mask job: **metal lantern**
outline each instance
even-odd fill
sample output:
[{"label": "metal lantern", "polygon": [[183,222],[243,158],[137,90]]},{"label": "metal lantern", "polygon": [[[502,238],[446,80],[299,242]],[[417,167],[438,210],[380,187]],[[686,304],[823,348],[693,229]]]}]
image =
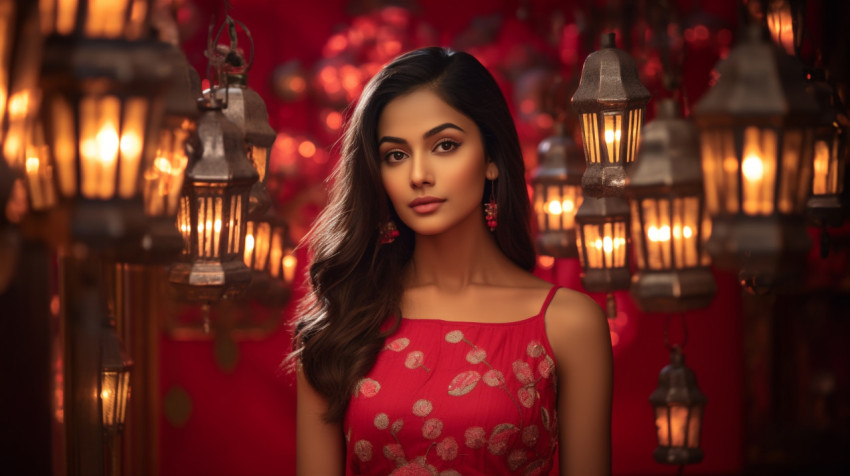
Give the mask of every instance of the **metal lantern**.
[{"label": "metal lantern", "polygon": [[646,312],[679,312],[708,305],[717,290],[702,243],[710,230],[705,222],[703,190],[698,133],[692,123],[679,116],[677,103],[670,98],[659,103],[657,118],[644,127],[638,161],[630,171],[627,190],[631,200],[632,236],[639,272],[632,276],[631,294],[640,309]]},{"label": "metal lantern", "polygon": [[578,256],[576,244],[575,215],[582,202],[581,177],[585,168],[585,163],[578,149],[571,138],[565,134],[563,123],[558,122],[554,135],[543,140],[538,146],[539,167],[533,172],[532,183],[534,198],[534,207],[537,219],[538,233],[536,243],[538,251],[542,254],[559,258],[574,258]]},{"label": "metal lantern", "polygon": [[790,55],[798,55],[802,44],[803,36],[803,28],[805,16],[805,0],[767,0],[767,6],[765,14],[766,22],[772,38],[775,43],[780,46]]},{"label": "metal lantern", "polygon": [[581,281],[585,289],[590,292],[607,292],[607,316],[613,319],[617,314],[615,301],[612,293],[616,290],[628,289],[630,280],[628,247],[627,247],[629,207],[625,199],[617,197],[608,197],[598,198],[586,197],[576,215],[577,230],[577,242],[582,271]]},{"label": "metal lantern", "polygon": [[133,40],[143,38],[148,30],[148,23],[152,5],[150,0],[39,0],[39,4],[41,12],[42,28],[45,34],[80,36],[90,38]]},{"label": "metal lantern", "polygon": [[777,46],[761,38],[761,29],[754,24],[739,45],[732,49],[719,68],[721,75],[716,85],[705,94],[694,110],[694,118],[701,131],[702,160],[707,210],[713,220],[711,236],[706,246],[716,266],[730,268],[740,267],[739,275],[743,284],[751,290],[771,289],[795,273],[810,245],[803,221],[803,215],[812,180],[813,123],[817,115],[817,105],[806,91],[800,66],[797,60],[781,51]]},{"label": "metal lantern", "polygon": [[812,72],[812,80],[808,87],[818,101],[820,116],[815,124],[814,137],[812,189],[806,205],[807,220],[810,224],[819,227],[840,226],[846,217],[847,211],[846,206],[843,202],[844,180],[847,158],[847,128],[850,123],[840,104],[840,100],[824,78],[823,71]]},{"label": "metal lantern", "polygon": [[700,437],[704,407],[708,400],[698,388],[695,373],[684,364],[684,356],[678,347],[674,347],[671,352],[671,363],[660,371],[658,386],[648,399],[654,408],[658,446],[654,452],[655,461],[663,464],[680,465],[695,463],[702,460],[703,453],[700,447]]},{"label": "metal lantern", "polygon": [[244,257],[245,263],[252,271],[252,281],[248,293],[253,298],[270,307],[280,307],[289,300],[296,263],[292,250],[292,246],[287,223],[276,213],[274,208],[270,208],[260,216],[248,219]]},{"label": "metal lantern", "polygon": [[587,166],[581,183],[586,197],[621,196],[625,185],[626,169],[635,159],[646,106],[651,95],[640,81],[637,68],[633,59],[625,52],[615,47],[615,34],[609,33],[602,36],[601,49],[589,55],[584,63],[579,86],[572,98],[573,109],[579,114]]},{"label": "metal lantern", "polygon": [[112,435],[122,432],[125,423],[126,411],[130,396],[130,374],[133,363],[127,357],[122,344],[115,331],[114,320],[111,324],[103,328],[101,351],[101,358],[100,393],[102,422],[105,433]]},{"label": "metal lantern", "polygon": [[221,113],[213,104],[201,114],[197,124],[197,130],[201,145],[200,157],[189,165],[177,217],[178,227],[186,242],[180,261],[170,268],[168,279],[184,300],[207,303],[234,296],[245,290],[251,279],[251,272],[243,261],[249,193],[258,176],[247,160],[241,131]]}]

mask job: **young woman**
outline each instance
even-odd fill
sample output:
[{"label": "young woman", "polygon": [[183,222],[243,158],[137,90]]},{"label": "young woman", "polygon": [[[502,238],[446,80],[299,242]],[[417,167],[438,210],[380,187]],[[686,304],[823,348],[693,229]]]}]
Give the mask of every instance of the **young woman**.
[{"label": "young woman", "polygon": [[297,363],[297,474],[310,476],[351,474],[446,475],[551,474],[598,475],[610,472],[610,420],[612,360],[607,321],[596,303],[581,293],[555,287],[531,274],[535,259],[529,231],[529,205],[519,142],[509,109],[494,79],[472,55],[432,47],[404,54],[386,66],[367,85],[345,130],[341,159],[332,179],[331,199],[309,235],[311,289],[298,311],[293,358]]}]

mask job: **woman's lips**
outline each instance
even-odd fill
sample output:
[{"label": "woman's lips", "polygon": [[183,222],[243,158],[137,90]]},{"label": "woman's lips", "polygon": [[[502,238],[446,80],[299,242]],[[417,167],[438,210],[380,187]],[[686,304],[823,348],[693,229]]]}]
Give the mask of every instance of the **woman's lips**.
[{"label": "woman's lips", "polygon": [[445,200],[434,197],[419,197],[409,203],[410,208],[415,212],[419,214],[425,214],[430,213],[438,209]]}]

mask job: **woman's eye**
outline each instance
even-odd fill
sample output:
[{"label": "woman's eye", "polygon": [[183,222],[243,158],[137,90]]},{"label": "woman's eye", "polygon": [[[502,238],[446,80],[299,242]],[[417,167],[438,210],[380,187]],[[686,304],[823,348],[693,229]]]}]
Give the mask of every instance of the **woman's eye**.
[{"label": "woman's eye", "polygon": [[392,151],[388,153],[387,153],[384,159],[388,162],[397,162],[402,160],[405,158],[405,154],[403,152],[399,151]]},{"label": "woman's eye", "polygon": [[452,140],[444,140],[437,144],[437,150],[441,152],[446,152],[456,149],[459,144]]}]

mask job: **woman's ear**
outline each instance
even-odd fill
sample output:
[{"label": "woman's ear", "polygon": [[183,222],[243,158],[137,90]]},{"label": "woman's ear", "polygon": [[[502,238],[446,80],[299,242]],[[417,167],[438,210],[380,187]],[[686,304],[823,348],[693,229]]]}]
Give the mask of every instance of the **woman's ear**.
[{"label": "woman's ear", "polygon": [[486,170],[485,175],[488,180],[494,180],[498,178],[499,174],[499,170],[497,166],[494,161],[488,161]]}]

